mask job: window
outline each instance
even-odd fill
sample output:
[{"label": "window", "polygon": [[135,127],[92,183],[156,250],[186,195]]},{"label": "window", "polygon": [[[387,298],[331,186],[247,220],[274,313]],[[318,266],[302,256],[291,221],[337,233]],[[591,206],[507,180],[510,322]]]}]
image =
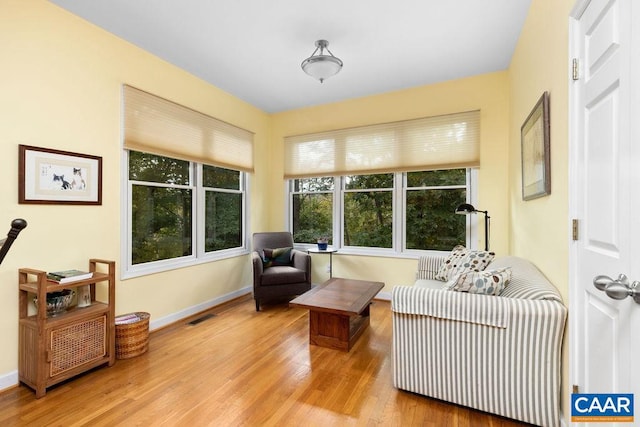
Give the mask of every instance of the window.
[{"label": "window", "polygon": [[131,265],[192,255],[193,249],[192,222],[193,204],[193,192],[191,170],[189,162],[136,152],[129,152],[129,179],[131,191]]},{"label": "window", "polygon": [[242,246],[243,202],[243,194],[241,190],[241,172],[212,166],[203,165],[203,186],[205,194],[205,252],[209,252]]},{"label": "window", "polygon": [[[314,244],[317,238],[329,235],[334,246],[340,247],[342,252],[398,254],[418,250],[448,250],[457,244],[472,241],[470,219],[453,213],[460,203],[473,200],[470,191],[476,173],[472,172],[480,166],[480,110],[475,110],[428,117],[284,137],[284,176],[288,180],[290,225],[296,242],[302,244]],[[321,188],[308,183],[332,183]]]},{"label": "window", "polygon": [[334,181],[334,177],[324,177],[322,178],[314,178],[298,179],[290,181],[292,186],[291,193],[291,215],[292,231],[295,242],[316,242],[318,237],[323,237],[331,238],[333,227],[333,203]]},{"label": "window", "polygon": [[244,172],[135,151],[127,151],[128,157],[128,195],[129,217],[127,235],[127,272],[133,275],[162,270],[222,257],[221,252],[228,251],[232,254],[246,250],[245,237],[245,214],[246,196]]},{"label": "window", "polygon": [[355,246],[391,248],[393,241],[392,237],[393,219],[393,188],[394,174],[361,175],[346,176],[343,180],[344,184],[343,202],[344,206],[344,229],[343,242],[344,246]]},{"label": "window", "polygon": [[470,199],[472,175],[470,168],[427,171],[385,173],[379,174],[293,179],[289,181],[290,195],[290,221],[296,244],[313,244],[320,235],[332,237],[332,245],[355,250],[370,250],[400,253],[415,250],[449,250],[457,244],[467,244],[467,217],[454,214],[455,208]]},{"label": "window", "polygon": [[246,225],[248,174],[253,172],[253,133],[193,109],[130,86],[123,84],[123,168],[126,172],[122,182],[123,205],[122,210],[122,252],[123,278],[147,274],[248,253]]},{"label": "window", "polygon": [[418,249],[449,250],[459,244],[466,244],[466,216],[452,214],[456,207],[466,201],[467,189],[467,172],[463,169],[454,169],[452,170],[416,172],[410,172],[406,174],[405,206],[405,215],[404,220],[406,232],[406,238],[405,245],[406,249]]}]

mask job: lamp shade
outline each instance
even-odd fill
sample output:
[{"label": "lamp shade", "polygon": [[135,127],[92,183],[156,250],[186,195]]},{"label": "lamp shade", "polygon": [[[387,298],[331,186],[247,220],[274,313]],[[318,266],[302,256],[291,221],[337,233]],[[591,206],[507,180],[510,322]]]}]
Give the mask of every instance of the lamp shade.
[{"label": "lamp shade", "polygon": [[306,59],[302,64],[302,68],[304,72],[322,82],[326,79],[338,73],[342,67],[342,62],[338,59],[332,56],[324,55],[318,55]]},{"label": "lamp shade", "polygon": [[[318,40],[316,43],[316,49],[311,56],[303,61],[301,65],[304,72],[317,79],[322,83],[324,80],[338,73],[341,69],[343,65],[343,62],[332,54],[327,47],[329,43],[325,40]],[[324,54],[325,48],[329,54],[329,55]],[[319,54],[315,54],[320,50]]]},{"label": "lamp shade", "polygon": [[456,209],[454,213],[464,215],[477,212],[477,211],[473,205],[466,203],[462,203],[464,204],[460,204]]}]

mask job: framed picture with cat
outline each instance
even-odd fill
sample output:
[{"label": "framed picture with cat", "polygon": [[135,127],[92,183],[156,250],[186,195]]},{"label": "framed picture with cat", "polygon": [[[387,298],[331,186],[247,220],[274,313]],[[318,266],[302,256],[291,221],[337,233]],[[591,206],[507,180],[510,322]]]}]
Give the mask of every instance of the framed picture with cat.
[{"label": "framed picture with cat", "polygon": [[19,204],[59,204],[102,205],[102,157],[51,149],[24,145],[19,145]]}]

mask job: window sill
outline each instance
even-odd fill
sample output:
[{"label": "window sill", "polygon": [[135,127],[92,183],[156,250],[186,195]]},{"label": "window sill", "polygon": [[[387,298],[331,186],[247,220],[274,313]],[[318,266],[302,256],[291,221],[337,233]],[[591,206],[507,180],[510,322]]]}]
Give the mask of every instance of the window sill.
[{"label": "window sill", "polygon": [[[176,259],[153,262],[128,267],[127,269],[122,271],[120,279],[125,280],[137,277],[169,271],[177,269],[190,267],[206,263],[213,262],[236,257],[243,256],[250,254],[249,250],[245,248],[232,249],[214,252],[199,258],[192,256]],[[121,265],[127,265],[124,261]]]},{"label": "window sill", "polygon": [[[391,258],[413,259],[417,259],[422,256],[435,255],[440,256],[448,254],[450,251],[421,250],[410,250],[402,252],[395,251],[391,249],[372,248],[352,247],[342,247],[332,246],[338,251],[333,254],[339,255],[362,256],[372,257]],[[296,249],[306,252],[308,248],[313,248],[317,247],[316,245],[304,244],[295,244]]]}]

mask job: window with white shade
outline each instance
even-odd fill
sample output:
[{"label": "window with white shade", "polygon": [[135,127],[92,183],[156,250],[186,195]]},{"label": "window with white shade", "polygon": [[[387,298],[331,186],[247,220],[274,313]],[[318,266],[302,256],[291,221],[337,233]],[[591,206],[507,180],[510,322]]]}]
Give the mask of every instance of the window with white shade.
[{"label": "window with white shade", "polygon": [[[458,205],[472,199],[471,194],[477,174],[472,172],[480,166],[480,111],[471,111],[438,116],[286,137],[284,141],[285,157],[284,175],[288,182],[289,196],[289,224],[297,244],[314,244],[317,237],[329,235],[333,245],[341,248],[341,252],[400,254],[418,250],[449,250],[458,244],[466,244],[470,237],[468,218],[453,213]],[[309,181],[325,183],[322,188],[306,185]]]},{"label": "window with white shade", "polygon": [[128,86],[124,86],[124,162],[127,174],[122,186],[126,197],[123,206],[123,253],[124,277],[131,277],[248,253],[247,222],[247,204],[248,172],[253,170],[253,134],[180,105]]}]

